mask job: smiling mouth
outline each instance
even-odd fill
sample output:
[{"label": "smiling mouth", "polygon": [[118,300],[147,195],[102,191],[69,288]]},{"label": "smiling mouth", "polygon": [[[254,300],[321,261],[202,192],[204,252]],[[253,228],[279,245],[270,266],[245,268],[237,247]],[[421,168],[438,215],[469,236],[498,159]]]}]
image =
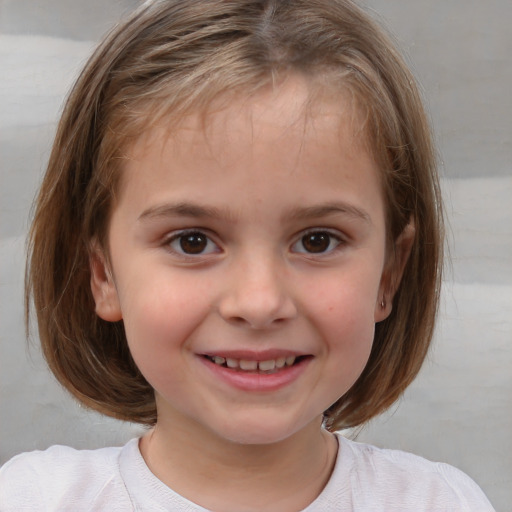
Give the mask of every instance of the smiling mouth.
[{"label": "smiling mouth", "polygon": [[204,355],[204,357],[216,365],[236,371],[252,373],[269,374],[276,373],[284,369],[286,369],[298,364],[310,356],[294,356],[280,357],[263,361],[241,359],[227,358],[220,356],[216,356]]}]

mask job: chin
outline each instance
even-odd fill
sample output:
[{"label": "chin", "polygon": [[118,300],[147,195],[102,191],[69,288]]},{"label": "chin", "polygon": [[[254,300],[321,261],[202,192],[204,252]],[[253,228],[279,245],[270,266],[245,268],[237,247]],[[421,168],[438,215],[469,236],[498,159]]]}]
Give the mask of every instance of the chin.
[{"label": "chin", "polygon": [[[271,420],[267,421],[261,417],[251,421],[233,421],[223,429],[219,429],[216,434],[228,441],[232,443],[244,445],[268,445],[278,443],[291,437],[303,428],[295,422],[286,422]],[[319,428],[322,421],[318,421]]]}]

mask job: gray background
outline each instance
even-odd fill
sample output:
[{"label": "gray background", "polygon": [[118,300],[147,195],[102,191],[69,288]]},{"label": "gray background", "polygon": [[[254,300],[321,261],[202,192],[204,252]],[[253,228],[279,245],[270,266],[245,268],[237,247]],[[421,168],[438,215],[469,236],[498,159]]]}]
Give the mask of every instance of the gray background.
[{"label": "gray background", "polygon": [[[424,89],[439,145],[445,198],[450,224],[449,241],[452,263],[446,275],[440,321],[432,352],[420,375],[396,406],[358,433],[359,439],[384,446],[400,448],[458,466],[480,483],[498,511],[512,510],[512,227],[512,31],[512,2],[505,0],[432,0],[408,2],[401,0],[369,0],[365,2],[395,34]],[[18,452],[60,443],[86,448],[121,443],[141,431],[138,426],[113,421],[81,409],[55,384],[42,363],[35,339],[28,348],[23,333],[22,288],[25,238],[30,206],[45,165],[64,95],[97,40],[123,12],[139,3],[135,0],[112,1],[94,0],[0,0],[0,464]]]}]

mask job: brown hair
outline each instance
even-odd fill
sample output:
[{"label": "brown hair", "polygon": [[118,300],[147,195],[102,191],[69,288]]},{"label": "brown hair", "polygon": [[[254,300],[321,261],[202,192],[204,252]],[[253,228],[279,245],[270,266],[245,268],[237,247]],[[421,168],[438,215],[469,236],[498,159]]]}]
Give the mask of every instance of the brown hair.
[{"label": "brown hair", "polygon": [[179,116],[208,106],[214,98],[236,91],[249,94],[291,72],[324,78],[324,82],[350,91],[364,116],[367,139],[382,169],[390,248],[412,218],[417,234],[389,318],[377,324],[372,352],[363,373],[349,391],[325,412],[327,426],[332,429],[360,425],[391,405],[418,373],[431,341],[438,306],[442,252],[442,219],[435,160],[429,127],[414,80],[389,39],[364,11],[348,0],[157,0],[145,3],[107,36],[88,62],[70,94],[61,119],[48,166],[36,204],[35,216],[30,234],[26,286],[27,320],[30,302],[33,298],[43,350],[48,364],[59,381],[84,404],[110,416],[146,424],[155,424],[156,412],[153,390],[138,370],[129,353],[122,322],[108,323],[97,317],[90,288],[89,247],[94,238],[106,249],[106,234],[120,173],[123,148],[161,115]]}]

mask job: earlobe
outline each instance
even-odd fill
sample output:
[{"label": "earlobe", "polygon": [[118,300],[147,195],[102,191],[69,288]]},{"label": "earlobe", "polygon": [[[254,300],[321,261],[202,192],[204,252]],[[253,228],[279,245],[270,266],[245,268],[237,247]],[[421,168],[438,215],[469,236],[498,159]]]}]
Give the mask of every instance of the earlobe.
[{"label": "earlobe", "polygon": [[399,286],[408,260],[411,252],[415,237],[415,221],[411,219],[394,243],[393,253],[385,267],[381,280],[377,302],[375,306],[375,322],[379,322],[387,318],[390,314],[392,310],[392,300]]},{"label": "earlobe", "polygon": [[91,249],[89,259],[91,278],[91,289],[95,304],[95,310],[97,315],[104,320],[111,322],[115,322],[123,319],[116,287],[109,267],[102,250],[96,245]]},{"label": "earlobe", "polygon": [[374,321],[376,323],[382,321],[388,317],[392,310],[391,302],[386,300],[386,297],[382,293],[382,291],[380,291],[378,299],[376,305],[375,304]]},{"label": "earlobe", "polygon": [[382,294],[385,293],[381,290],[379,293],[379,297],[375,306],[374,318],[374,322],[377,323],[382,321],[386,319],[390,314],[392,310],[392,305],[391,300],[387,300],[386,296]]}]

